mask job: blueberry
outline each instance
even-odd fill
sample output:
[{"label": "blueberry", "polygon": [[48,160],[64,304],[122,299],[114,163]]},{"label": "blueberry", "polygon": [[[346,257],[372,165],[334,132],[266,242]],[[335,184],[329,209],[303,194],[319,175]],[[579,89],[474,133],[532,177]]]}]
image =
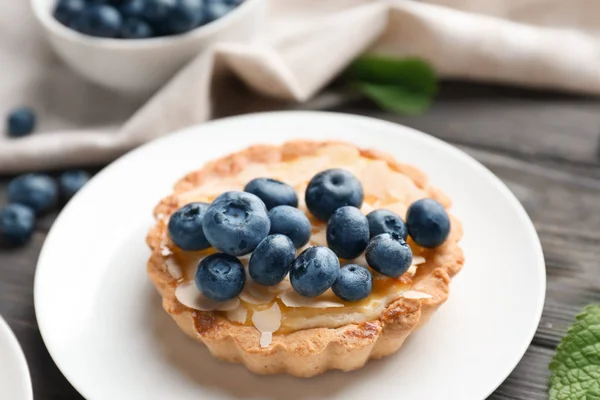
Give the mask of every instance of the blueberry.
[{"label": "blueberry", "polygon": [[142,20],[137,18],[130,17],[125,19],[121,29],[120,37],[127,39],[138,39],[149,38],[154,35],[153,28],[149,24]]},{"label": "blueberry", "polygon": [[176,4],[170,11],[163,22],[167,32],[177,34],[187,32],[197,27],[206,20],[205,6],[203,0],[177,0]]},{"label": "blueberry", "polygon": [[21,107],[13,109],[8,115],[7,120],[7,131],[9,136],[14,137],[21,137],[32,133],[35,127],[36,123],[36,118],[35,114],[33,110],[27,107]]},{"label": "blueberry", "polygon": [[169,219],[168,228],[169,237],[180,248],[187,251],[196,251],[209,248],[211,245],[205,237],[202,226],[205,215],[209,205],[205,203],[196,202],[185,205],[173,213]]},{"label": "blueberry", "polygon": [[271,224],[270,234],[274,234],[276,233],[285,235],[291,239],[295,247],[299,248],[308,243],[312,232],[311,224],[306,215],[300,210],[291,206],[285,205],[272,208],[268,213]]},{"label": "blueberry", "polygon": [[339,260],[335,253],[326,247],[320,246],[315,246],[307,249],[300,254],[292,263],[290,271],[290,282],[295,291],[301,295],[308,297],[315,297],[322,294],[330,288],[336,280],[339,274],[340,268]]},{"label": "blueberry", "polygon": [[251,181],[245,186],[244,191],[254,194],[261,199],[269,210],[277,206],[286,205],[294,207],[298,207],[298,198],[294,188],[287,184],[277,180],[268,178],[256,178]]},{"label": "blueberry", "polygon": [[58,179],[60,191],[62,196],[64,200],[68,200],[72,198],[90,179],[90,175],[86,171],[80,170],[71,170],[63,173]]},{"label": "blueberry", "polygon": [[341,268],[339,275],[332,287],[333,292],[342,299],[346,301],[357,301],[368,297],[372,290],[373,285],[371,272],[366,268],[362,266],[353,264],[349,264]]},{"label": "blueberry", "polygon": [[265,205],[259,198],[251,193],[233,191],[224,193],[217,197],[206,211],[203,223],[203,229],[207,239],[214,247],[223,252],[231,255],[238,256],[252,252],[261,241],[268,235],[270,228],[270,223]]},{"label": "blueberry", "polygon": [[361,212],[358,208],[351,206],[345,206],[337,209],[331,216],[328,222],[326,235],[328,246],[336,253],[338,257],[346,259],[352,259],[360,256],[367,246],[369,242],[369,226],[367,218]]},{"label": "blueberry", "polygon": [[291,240],[286,236],[278,234],[268,236],[260,242],[252,254],[249,263],[249,273],[253,280],[261,285],[268,286],[272,286],[277,284],[282,281],[289,271],[290,267],[296,256],[296,250]]},{"label": "blueberry", "polygon": [[384,275],[395,278],[404,274],[408,269],[412,263],[412,250],[402,237],[394,233],[384,233],[374,237],[369,243],[366,250],[366,259],[369,266],[378,272]]},{"label": "blueberry", "polygon": [[206,11],[207,19],[209,22],[220,18],[227,14],[231,11],[233,7],[224,2],[214,1],[206,4]]},{"label": "blueberry", "polygon": [[170,12],[174,9],[177,4],[177,0],[145,0],[143,5],[142,12],[142,16],[147,20],[153,23],[159,24],[164,22],[168,16]]},{"label": "blueberry", "polygon": [[412,204],[407,211],[406,224],[410,235],[413,240],[422,247],[431,248],[439,247],[447,238],[450,232],[450,220],[446,211],[442,205],[434,199],[427,198],[416,201]]},{"label": "blueberry", "polygon": [[306,204],[311,213],[321,220],[327,221],[334,211],[340,207],[349,205],[360,208],[363,202],[364,194],[362,185],[358,179],[347,170],[339,169],[330,169],[319,173],[312,178],[307,187],[305,195]]},{"label": "blueberry", "polygon": [[195,283],[199,291],[206,297],[215,301],[226,301],[234,298],[242,292],[246,279],[245,271],[241,262],[235,257],[221,253],[215,253],[203,259],[198,266],[195,276]]},{"label": "blueberry", "polygon": [[119,10],[123,17],[141,18],[143,14],[146,0],[126,0],[119,6]]},{"label": "blueberry", "polygon": [[89,6],[80,13],[72,22],[71,27],[84,34],[97,37],[114,38],[118,36],[121,30],[122,22],[122,16],[116,8],[110,5],[100,4]]},{"label": "blueberry", "polygon": [[53,14],[56,20],[67,26],[69,25],[73,18],[83,11],[86,6],[85,0],[59,0],[57,3]]},{"label": "blueberry", "polygon": [[389,210],[384,209],[380,209],[370,212],[367,217],[369,223],[370,237],[372,238],[383,233],[395,233],[401,236],[405,241],[407,238],[408,232],[405,224],[401,217]]},{"label": "blueberry", "polygon": [[19,204],[10,204],[0,210],[0,239],[7,244],[16,245],[21,245],[27,243],[30,239],[33,233],[35,225],[35,214],[30,208]]},{"label": "blueberry", "polygon": [[41,174],[25,174],[14,179],[8,184],[7,191],[7,195],[9,203],[17,203],[25,205],[33,209],[38,214],[42,213],[49,210],[57,203],[58,197],[58,188],[55,180],[49,176]]}]

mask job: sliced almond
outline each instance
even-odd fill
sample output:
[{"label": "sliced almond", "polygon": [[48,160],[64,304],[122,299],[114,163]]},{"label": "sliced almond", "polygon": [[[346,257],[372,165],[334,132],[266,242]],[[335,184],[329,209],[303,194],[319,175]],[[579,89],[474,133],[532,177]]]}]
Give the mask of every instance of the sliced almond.
[{"label": "sliced almond", "polygon": [[260,343],[261,348],[265,348],[269,346],[272,342],[272,332],[263,332],[262,334],[261,332]]},{"label": "sliced almond", "polygon": [[166,266],[169,273],[174,279],[178,280],[182,278],[183,276],[183,270],[180,265],[175,262],[172,258],[167,258],[165,261]]},{"label": "sliced almond", "polygon": [[255,311],[252,316],[252,322],[257,329],[262,333],[269,332],[276,332],[281,325],[281,312],[278,304],[275,302],[271,307],[265,310],[261,311]]},{"label": "sliced almond", "polygon": [[414,256],[412,260],[412,264],[414,265],[418,265],[423,264],[427,261],[426,260],[424,257],[420,256]]},{"label": "sliced almond", "polygon": [[432,298],[433,296],[429,294],[422,292],[410,290],[402,293],[402,297],[409,299],[425,299]]},{"label": "sliced almond", "polygon": [[231,309],[235,308],[239,305],[239,301],[237,298],[224,302],[218,302],[207,298],[200,293],[193,281],[180,283],[175,290],[175,296],[180,303],[190,308],[201,311],[205,311],[224,310],[232,307]]},{"label": "sliced almond", "polygon": [[384,198],[386,191],[387,178],[386,177],[390,170],[386,162],[379,160],[369,162],[363,170],[360,178],[365,194],[371,196],[378,198]]},{"label": "sliced almond", "polygon": [[238,307],[234,309],[227,312],[227,317],[230,321],[235,322],[242,324],[246,322],[248,311],[243,305],[239,305]]},{"label": "sliced almond", "polygon": [[278,296],[285,305],[292,308],[301,307],[322,309],[329,308],[333,308],[344,307],[345,304],[321,299],[317,298],[310,298],[302,296],[293,290],[289,290],[282,293]]}]

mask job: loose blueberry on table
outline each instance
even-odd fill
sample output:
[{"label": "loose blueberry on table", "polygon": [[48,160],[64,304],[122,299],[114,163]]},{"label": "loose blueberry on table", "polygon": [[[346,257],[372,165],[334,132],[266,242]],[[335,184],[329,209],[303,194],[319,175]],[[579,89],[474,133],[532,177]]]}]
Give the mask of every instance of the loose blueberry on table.
[{"label": "loose blueberry on table", "polygon": [[53,178],[47,175],[41,174],[27,174],[18,177],[9,182],[7,189],[7,195],[9,203],[18,203],[29,207],[38,214],[46,212],[56,205],[58,200],[58,186]]},{"label": "loose blueberry on table", "polygon": [[70,170],[72,171],[67,171],[60,175],[58,179],[59,186],[61,195],[64,200],[68,200],[72,198],[90,179],[90,175],[86,171],[80,170]]},{"label": "loose blueberry on table", "polygon": [[239,5],[242,1],[232,0],[117,0],[113,1],[85,0],[58,0],[53,13],[55,19],[65,26],[90,36],[109,38],[136,39],[142,39],[159,36],[175,35],[185,33],[218,19],[226,15]]},{"label": "loose blueberry on table", "polygon": [[33,233],[36,220],[35,213],[28,207],[18,204],[11,204],[0,210],[0,242],[12,245],[22,245],[29,241]]},{"label": "loose blueberry on table", "polygon": [[36,122],[36,117],[34,112],[31,108],[25,107],[19,107],[10,111],[7,117],[6,126],[6,131],[10,137],[22,137],[32,133],[35,128]]}]

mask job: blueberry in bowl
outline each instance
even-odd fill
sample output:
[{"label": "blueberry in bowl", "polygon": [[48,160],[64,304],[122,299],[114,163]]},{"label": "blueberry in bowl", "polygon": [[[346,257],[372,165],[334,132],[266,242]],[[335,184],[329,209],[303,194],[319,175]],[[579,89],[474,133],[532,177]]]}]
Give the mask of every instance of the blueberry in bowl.
[{"label": "blueberry in bowl", "polygon": [[336,209],[345,206],[353,206],[360,209],[364,199],[364,191],[361,182],[349,171],[342,169],[329,169],[315,175],[310,181],[306,189],[305,196],[306,205],[312,214],[323,221],[327,221]]},{"label": "blueberry in bowl", "polygon": [[299,294],[306,297],[315,297],[321,295],[333,285],[338,276],[340,268],[339,260],[333,251],[326,247],[320,246],[315,246],[307,249],[300,254],[293,262],[290,269],[290,282],[295,291]]},{"label": "blueberry in bowl", "polygon": [[9,182],[7,189],[7,196],[9,203],[18,203],[29,207],[37,214],[42,214],[48,211],[57,204],[59,196],[58,186],[55,180],[50,176],[42,174],[26,174],[15,178]]},{"label": "blueberry in bowl", "polygon": [[450,232],[451,225],[449,216],[443,206],[436,200],[430,198],[426,198],[417,201],[410,205],[407,211],[407,224],[408,232],[413,240],[422,247],[431,248],[437,247],[444,243]]},{"label": "blueberry in bowl", "polygon": [[147,96],[162,86],[185,65],[194,58],[219,42],[242,43],[250,41],[263,23],[267,6],[267,0],[245,0],[239,3],[222,0],[228,12],[212,22],[207,1],[189,0],[134,0],[112,1],[76,0],[31,0],[33,11],[55,51],[71,67],[90,81],[121,93]]},{"label": "blueberry in bowl", "polygon": [[300,248],[308,243],[311,235],[312,229],[311,223],[305,214],[300,210],[291,206],[283,205],[272,208],[268,213],[271,224],[270,234],[281,234],[290,238],[296,248]]},{"label": "blueberry in bowl", "polygon": [[215,199],[206,211],[202,222],[203,231],[207,239],[216,249],[233,256],[240,256],[252,252],[256,247],[269,233],[271,225],[265,204],[256,196],[251,193],[233,191],[223,193]]},{"label": "blueberry in bowl", "polygon": [[394,233],[385,233],[376,236],[369,242],[365,254],[368,265],[376,271],[389,277],[395,278],[404,274],[409,268],[412,263],[412,251],[410,247],[402,237]]},{"label": "blueberry in bowl", "polygon": [[347,259],[352,259],[361,255],[366,248],[369,242],[369,224],[367,219],[358,208],[351,206],[345,206],[339,208],[333,213],[328,221],[326,235],[328,245],[340,258]]},{"label": "blueberry in bowl", "polygon": [[272,286],[281,282],[288,273],[292,263],[296,256],[296,250],[294,245],[288,237],[280,234],[274,234],[268,236],[260,242],[252,254],[248,264],[249,274],[254,281],[261,285],[268,286]]},{"label": "blueberry in bowl", "polygon": [[216,253],[203,259],[198,266],[195,276],[195,283],[199,291],[206,297],[212,300],[221,302],[229,300],[239,295],[243,290],[246,279],[246,275],[242,263],[235,257],[221,253]]},{"label": "blueberry in bowl", "polygon": [[171,240],[181,249],[189,251],[196,251],[209,248],[211,245],[206,238],[202,226],[204,217],[209,206],[207,203],[195,202],[184,206],[173,213],[169,220],[168,227],[168,233]]}]

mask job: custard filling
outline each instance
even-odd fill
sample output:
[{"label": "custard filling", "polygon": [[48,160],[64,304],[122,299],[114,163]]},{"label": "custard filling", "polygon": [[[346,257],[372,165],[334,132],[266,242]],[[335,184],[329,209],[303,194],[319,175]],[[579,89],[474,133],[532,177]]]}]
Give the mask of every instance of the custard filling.
[{"label": "custard filling", "polygon": [[[266,347],[271,341],[272,333],[289,333],[299,330],[320,327],[334,328],[353,323],[359,323],[377,319],[388,305],[403,296],[430,297],[429,295],[410,291],[411,279],[418,265],[427,261],[414,252],[413,264],[407,273],[398,278],[390,278],[373,272],[373,292],[366,298],[357,302],[346,302],[335,296],[331,290],[315,298],[304,298],[293,291],[287,277],[279,284],[273,287],[264,287],[257,284],[248,277],[244,290],[238,298],[224,303],[216,303],[205,298],[195,289],[194,278],[197,266],[201,259],[217,251],[212,249],[196,252],[186,252],[163,244],[162,253],[166,260],[167,270],[178,282],[176,297],[182,304],[195,309],[220,313],[234,324],[254,326],[262,333],[261,346]],[[365,197],[361,210],[366,214],[375,209],[386,208],[404,217],[408,206],[415,201],[428,196],[410,178],[390,168],[386,162],[362,157],[355,147],[337,144],[323,147],[314,154],[285,162],[265,164],[252,164],[236,175],[209,179],[199,186],[178,196],[179,207],[194,202],[210,202],[224,191],[243,190],[246,183],[255,178],[266,177],[277,179],[294,187],[298,194],[299,202],[298,208],[307,214],[312,225],[312,234],[308,246],[326,246],[326,223],[317,219],[310,214],[304,202],[304,191],[311,178],[319,172],[331,168],[343,168],[356,175],[364,187]],[[369,267],[362,256],[354,260],[340,260],[342,265],[352,263]],[[240,258],[247,270],[249,255]],[[169,243],[165,236],[164,243]],[[298,249],[298,254],[304,249]]]}]

